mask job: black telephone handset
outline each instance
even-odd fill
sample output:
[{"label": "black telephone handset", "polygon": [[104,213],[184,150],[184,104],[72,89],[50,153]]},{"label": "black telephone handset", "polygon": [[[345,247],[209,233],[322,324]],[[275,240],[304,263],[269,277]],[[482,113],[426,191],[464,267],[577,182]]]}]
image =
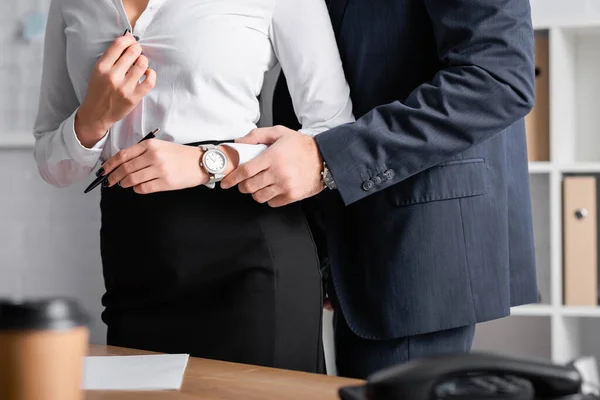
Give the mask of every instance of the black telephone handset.
[{"label": "black telephone handset", "polygon": [[448,355],[418,360],[381,371],[370,376],[365,385],[342,388],[339,393],[342,400],[496,400],[548,400],[552,399],[571,400],[596,399],[596,397],[581,396],[582,377],[573,366],[560,366],[536,361],[512,359],[492,354],[472,353],[470,354]]}]

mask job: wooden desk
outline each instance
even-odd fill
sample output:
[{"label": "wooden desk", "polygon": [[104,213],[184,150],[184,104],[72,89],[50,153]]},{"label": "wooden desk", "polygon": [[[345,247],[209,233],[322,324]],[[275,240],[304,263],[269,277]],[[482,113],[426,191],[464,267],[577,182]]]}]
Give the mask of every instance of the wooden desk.
[{"label": "wooden desk", "polygon": [[[186,370],[182,387],[180,391],[143,392],[112,392],[92,391],[86,392],[86,400],[236,400],[240,399],[249,400],[334,400],[339,399],[337,392],[341,386],[360,384],[361,381],[318,375],[237,364],[194,358],[190,358]],[[90,351],[90,355],[97,356],[129,355],[152,354],[147,352],[106,346],[98,346],[92,345]]]}]

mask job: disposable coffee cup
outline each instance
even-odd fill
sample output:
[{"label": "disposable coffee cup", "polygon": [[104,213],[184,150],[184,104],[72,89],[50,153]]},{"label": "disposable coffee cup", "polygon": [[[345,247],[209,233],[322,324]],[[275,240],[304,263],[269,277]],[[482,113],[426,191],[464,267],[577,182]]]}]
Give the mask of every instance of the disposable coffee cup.
[{"label": "disposable coffee cup", "polygon": [[81,389],[82,377],[83,357],[87,355],[89,331],[87,325],[88,317],[76,302],[66,299],[49,299],[18,302],[0,299],[0,400],[82,400],[84,395]]}]

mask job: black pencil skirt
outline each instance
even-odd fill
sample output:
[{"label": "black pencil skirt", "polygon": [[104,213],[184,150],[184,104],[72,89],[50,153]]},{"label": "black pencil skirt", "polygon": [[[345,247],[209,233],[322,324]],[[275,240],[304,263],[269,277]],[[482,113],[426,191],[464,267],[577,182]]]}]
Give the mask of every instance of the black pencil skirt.
[{"label": "black pencil skirt", "polygon": [[321,338],[322,294],[320,273],[315,245],[301,207],[297,204],[277,209],[256,203],[251,197],[240,193],[236,188],[228,190],[210,189],[203,186],[184,190],[144,195],[117,186],[102,189],[101,208],[102,213],[101,250],[106,291],[102,301],[105,308],[102,317],[108,328],[107,344],[168,353],[188,353],[192,356],[310,372],[322,372],[324,368]]}]

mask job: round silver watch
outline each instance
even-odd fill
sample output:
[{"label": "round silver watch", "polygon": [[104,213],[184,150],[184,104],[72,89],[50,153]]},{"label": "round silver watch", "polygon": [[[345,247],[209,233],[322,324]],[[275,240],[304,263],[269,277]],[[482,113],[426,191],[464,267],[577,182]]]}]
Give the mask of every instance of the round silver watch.
[{"label": "round silver watch", "polygon": [[321,173],[322,178],[322,182],[325,188],[327,188],[331,190],[336,190],[337,186],[330,171],[325,162],[323,164],[323,169]]},{"label": "round silver watch", "polygon": [[215,188],[215,183],[220,181],[225,177],[224,172],[226,170],[228,162],[226,155],[214,145],[202,145],[197,146],[204,151],[200,165],[209,175],[209,181],[205,185],[211,188]]}]

